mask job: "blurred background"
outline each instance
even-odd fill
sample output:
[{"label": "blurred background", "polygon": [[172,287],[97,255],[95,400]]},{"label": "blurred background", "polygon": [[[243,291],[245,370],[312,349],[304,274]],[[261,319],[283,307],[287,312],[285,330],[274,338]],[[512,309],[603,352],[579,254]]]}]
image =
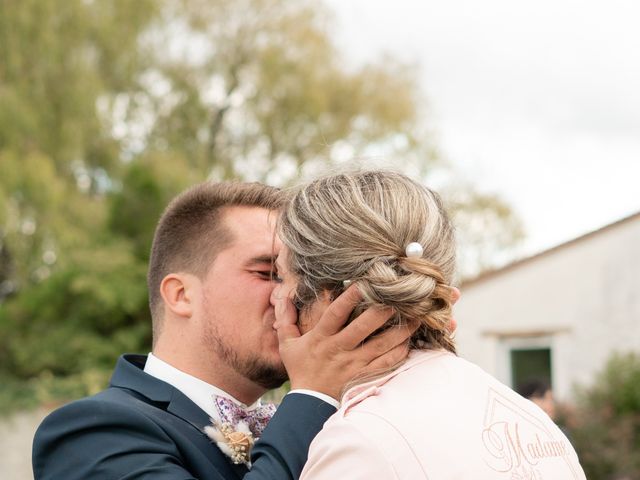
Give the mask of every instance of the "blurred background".
[{"label": "blurred background", "polygon": [[510,1],[302,0],[0,0],[0,425],[0,476],[4,479],[30,479],[30,438],[43,415],[59,404],[103,389],[120,352],[149,352],[150,334],[145,274],[154,225],[167,202],[186,186],[208,179],[255,180],[286,187],[336,167],[356,165],[399,169],[441,192],[457,225],[459,241],[459,281],[464,296],[457,307],[459,352],[514,388],[536,379],[550,386],[556,398],[556,420],[568,430],[590,480],[640,479],[640,142],[640,6],[631,0],[514,2]]}]

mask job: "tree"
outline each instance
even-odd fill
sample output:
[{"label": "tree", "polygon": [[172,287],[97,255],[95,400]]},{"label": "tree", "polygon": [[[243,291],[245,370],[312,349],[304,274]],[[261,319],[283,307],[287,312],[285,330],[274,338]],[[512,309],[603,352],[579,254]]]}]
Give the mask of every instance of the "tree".
[{"label": "tree", "polygon": [[510,259],[513,254],[513,249],[524,236],[524,231],[519,219],[515,216],[512,210],[495,194],[478,192],[472,185],[457,183],[448,187],[444,193],[455,222],[459,227],[457,231],[458,249],[458,260],[461,270],[459,274],[471,276],[476,275]]},{"label": "tree", "polygon": [[[156,50],[154,65],[141,80],[147,86],[146,91],[127,100],[133,111],[128,120],[131,150],[142,145],[146,150],[181,151],[204,176],[285,182],[299,176],[302,166],[311,163],[333,161],[335,145],[347,144],[357,155],[375,143],[384,143],[393,150],[418,145],[416,124],[420,100],[413,73],[409,68],[390,61],[355,69],[345,68],[327,32],[328,15],[317,1],[288,3],[277,0],[250,0],[206,2],[195,0],[165,2],[164,24],[153,31],[157,42],[175,47]],[[142,133],[136,127],[143,118],[148,120]]]},{"label": "tree", "polygon": [[636,353],[621,353],[613,356],[597,376],[592,386],[581,390],[579,396],[579,407],[572,432],[572,439],[587,477],[592,480],[622,480],[640,478],[640,356]]},{"label": "tree", "polygon": [[[333,165],[363,163],[396,167],[429,183],[434,170],[447,171],[449,180],[444,189],[446,200],[460,229],[461,275],[473,274],[490,267],[497,253],[514,246],[524,235],[519,221],[508,206],[496,195],[480,193],[473,185],[456,181],[450,167],[438,157],[424,118],[425,103],[418,85],[415,69],[384,57],[377,63],[357,67],[345,66],[328,33],[329,14],[317,1],[307,0],[292,4],[276,0],[220,0],[214,3],[199,0],[167,2],[164,14],[170,28],[157,34],[168,45],[178,24],[184,40],[182,47],[173,51],[163,51],[150,78],[156,87],[147,89],[147,98],[139,104],[145,112],[151,105],[154,113],[141,145],[183,152],[195,168],[214,178],[238,178],[282,185],[313,176]],[[194,43],[199,47],[193,54],[186,54]]]},{"label": "tree", "polygon": [[113,98],[139,89],[138,77],[145,68],[144,53],[138,41],[156,15],[154,0],[121,0],[114,2],[35,0],[7,0],[0,4],[0,374],[4,385],[17,380],[20,391],[30,388],[41,390],[35,383],[25,383],[25,379],[50,375],[72,375],[111,365],[118,345],[138,349],[149,342],[144,284],[144,265],[134,259],[130,242],[107,231],[107,196],[122,167],[120,140],[114,135],[104,106]]},{"label": "tree", "polygon": [[142,51],[138,46],[140,35],[154,17],[155,1],[122,0],[115,2],[36,0],[8,0],[0,4],[0,163],[3,173],[0,177],[0,243],[9,273],[4,290],[13,290],[41,280],[55,255],[56,262],[62,261],[83,235],[82,230],[96,226],[91,220],[98,212],[101,199],[94,196],[104,181],[113,176],[121,165],[119,142],[105,125],[107,119],[98,108],[108,98],[137,90],[137,78],[144,67]]},{"label": "tree", "polygon": [[[188,185],[209,178],[259,180],[282,186],[316,173],[319,169],[365,157],[381,158],[420,179],[428,179],[437,158],[423,115],[423,102],[414,69],[385,57],[376,63],[357,67],[346,65],[330,39],[330,14],[316,0],[121,0],[109,2],[93,0],[6,0],[0,4],[0,279],[0,378],[52,380],[78,377],[86,392],[97,382],[87,371],[105,371],[118,351],[149,349],[149,314],[146,302],[144,274],[154,223],[170,198]],[[509,209],[492,197],[477,210],[487,215],[496,231],[508,231],[504,244],[514,237]],[[462,212],[484,200],[466,185],[464,201],[454,200],[453,207]]]}]

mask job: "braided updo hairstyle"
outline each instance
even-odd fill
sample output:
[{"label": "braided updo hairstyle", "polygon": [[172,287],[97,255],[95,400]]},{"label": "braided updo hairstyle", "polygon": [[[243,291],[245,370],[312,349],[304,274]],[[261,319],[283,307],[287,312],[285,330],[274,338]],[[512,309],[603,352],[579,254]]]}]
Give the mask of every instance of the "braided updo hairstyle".
[{"label": "braided updo hairstyle", "polygon": [[[298,277],[295,303],[302,309],[310,306],[325,290],[337,295],[344,289],[343,281],[356,282],[364,298],[352,316],[371,306],[392,306],[395,313],[384,328],[417,322],[421,325],[411,338],[411,348],[443,348],[455,353],[455,346],[448,327],[451,319],[452,282],[455,260],[454,230],[438,195],[402,174],[376,170],[353,173],[342,173],[315,180],[295,192],[283,211],[279,222],[278,233],[282,242],[289,249],[288,270]],[[422,257],[406,257],[405,247],[412,242],[419,242],[423,248]]]}]

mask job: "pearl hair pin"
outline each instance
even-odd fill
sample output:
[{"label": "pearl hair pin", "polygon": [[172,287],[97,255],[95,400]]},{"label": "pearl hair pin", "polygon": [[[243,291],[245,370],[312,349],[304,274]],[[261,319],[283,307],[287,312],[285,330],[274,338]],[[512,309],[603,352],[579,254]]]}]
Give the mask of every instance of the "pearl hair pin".
[{"label": "pearl hair pin", "polygon": [[421,244],[417,242],[411,242],[406,246],[405,251],[406,257],[410,257],[408,258],[414,257],[418,258],[422,257],[423,253],[423,248]]}]

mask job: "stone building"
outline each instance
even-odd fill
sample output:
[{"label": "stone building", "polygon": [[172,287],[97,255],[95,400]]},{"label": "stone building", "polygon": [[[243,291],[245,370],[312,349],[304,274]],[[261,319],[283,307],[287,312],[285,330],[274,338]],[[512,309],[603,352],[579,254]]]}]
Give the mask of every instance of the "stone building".
[{"label": "stone building", "polygon": [[529,378],[546,378],[552,384],[556,397],[565,400],[571,399],[574,384],[588,384],[614,352],[640,351],[640,212],[546,251],[467,281],[461,286],[462,296],[455,309],[458,326],[457,340],[460,355],[474,362],[513,388]]}]

